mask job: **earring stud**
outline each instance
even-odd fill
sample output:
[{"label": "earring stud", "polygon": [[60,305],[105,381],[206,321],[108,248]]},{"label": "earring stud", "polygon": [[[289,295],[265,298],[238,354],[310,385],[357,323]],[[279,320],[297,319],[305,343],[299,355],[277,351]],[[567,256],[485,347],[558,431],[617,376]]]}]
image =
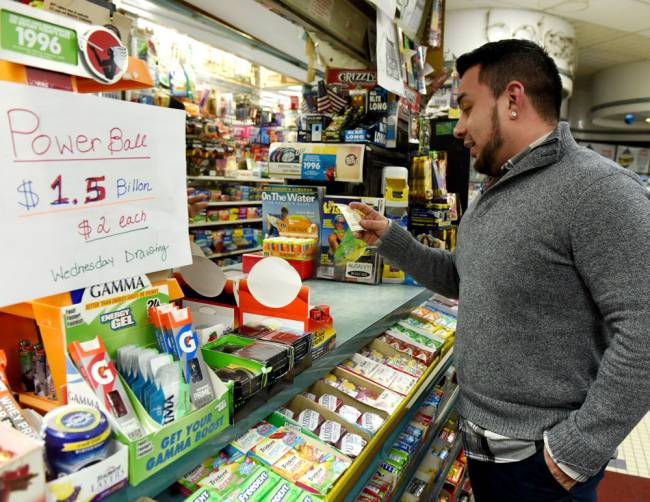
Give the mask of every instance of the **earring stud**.
[{"label": "earring stud", "polygon": [[511,113],[511,117],[514,119],[515,118],[517,118],[518,114],[516,111],[512,111]]}]

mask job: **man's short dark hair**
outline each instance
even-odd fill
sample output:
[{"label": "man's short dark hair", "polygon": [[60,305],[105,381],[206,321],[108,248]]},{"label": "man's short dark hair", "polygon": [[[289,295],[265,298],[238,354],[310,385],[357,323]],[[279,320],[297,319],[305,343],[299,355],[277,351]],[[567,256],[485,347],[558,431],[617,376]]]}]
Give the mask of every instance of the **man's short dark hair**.
[{"label": "man's short dark hair", "polygon": [[458,74],[462,77],[467,70],[476,65],[480,65],[479,78],[480,82],[489,86],[495,98],[499,97],[505,90],[508,83],[513,80],[519,81],[524,85],[526,93],[531,99],[534,107],[540,116],[550,122],[559,121],[562,96],[562,85],[558,69],[552,58],[539,45],[527,40],[508,39],[499,41],[487,43],[480,47],[459,57],[456,63]]}]

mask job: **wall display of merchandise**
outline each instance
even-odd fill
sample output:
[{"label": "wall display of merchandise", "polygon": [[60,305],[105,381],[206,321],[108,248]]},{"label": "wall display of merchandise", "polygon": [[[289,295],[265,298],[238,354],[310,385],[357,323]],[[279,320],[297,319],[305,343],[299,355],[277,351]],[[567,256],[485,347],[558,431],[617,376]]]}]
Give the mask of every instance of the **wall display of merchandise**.
[{"label": "wall display of merchandise", "polygon": [[[144,103],[185,109],[187,113],[186,133],[188,174],[196,176],[236,176],[238,169],[251,170],[259,177],[265,171],[269,143],[276,141],[291,141],[295,136],[296,111],[298,106],[299,83],[231,54],[205,44],[168,28],[138,19],[135,40],[139,57],[146,61],[154,78],[154,87],[150,90],[130,93],[129,99]],[[282,93],[263,90],[270,85],[281,88]]]},{"label": "wall display of merchandise", "polygon": [[[268,147],[271,142],[290,140],[295,137],[295,120],[299,92],[295,82],[271,71],[159,25],[138,18],[133,44],[137,47],[139,57],[146,61],[154,78],[152,89],[129,93],[127,99],[143,103],[186,110],[186,152],[187,172],[193,179],[192,184],[194,195],[205,194],[209,202],[209,207],[190,220],[191,236],[209,258],[224,266],[240,263],[242,253],[261,248],[259,187],[236,183],[263,178],[267,171]],[[283,94],[264,90],[271,85],[284,88]]]},{"label": "wall display of merchandise", "polygon": [[383,269],[381,259],[374,246],[369,246],[362,240],[355,238],[354,232],[360,228],[357,223],[359,217],[348,206],[349,202],[360,201],[370,205],[382,214],[384,213],[384,199],[376,197],[327,196],[323,187],[279,185],[268,187],[262,191],[263,251],[259,255],[247,254],[243,256],[244,272],[265,255],[285,258],[303,279],[314,277],[338,281],[376,284],[381,282]]},{"label": "wall display of merchandise", "polygon": [[410,171],[408,229],[418,241],[430,247],[451,250],[455,249],[457,223],[462,215],[458,196],[447,192],[446,180],[447,164],[447,153],[440,151],[431,151],[424,154],[416,154],[411,157]]},{"label": "wall display of merchandise", "polygon": [[[177,482],[188,501],[209,500],[236,500],[244,494],[251,500],[354,500],[366,501],[374,492],[375,500],[388,500],[407,487],[399,472],[414,471],[419,462],[407,460],[422,458],[437,437],[452,445],[457,423],[450,418],[457,395],[453,369],[449,368],[456,319],[447,305],[432,299],[414,310],[359,350],[247,431],[204,460]],[[241,327],[240,336],[224,335],[211,345],[216,350],[233,353],[232,349],[252,336],[259,340],[268,338],[268,329]],[[421,404],[408,412],[402,405],[415,395]],[[242,388],[249,389],[252,384],[246,383]]]},{"label": "wall display of merchandise", "polygon": [[207,202],[207,207],[190,218],[190,237],[201,249],[208,258],[215,259],[218,265],[230,265],[240,262],[242,253],[260,251],[262,242],[262,231],[260,227],[262,220],[261,196],[264,185],[257,183],[244,184],[240,182],[227,180],[217,181],[208,180],[195,182],[193,178],[189,178],[190,183],[195,186],[188,191],[190,195],[204,195]]},{"label": "wall display of merchandise", "polygon": [[[107,48],[86,33],[80,50],[105,52],[126,76],[122,81],[115,74],[75,75],[78,90],[109,91],[104,85],[115,80],[111,96],[126,98],[106,114],[102,96],[86,102],[75,93],[61,93],[48,101],[88,110],[86,118],[70,113],[68,119],[101,139],[108,120],[122,132],[111,130],[107,144],[133,154],[121,165],[110,150],[107,157],[56,158],[63,175],[47,184],[57,198],[49,221],[71,232],[81,244],[71,253],[54,242],[48,254],[59,260],[77,260],[67,272],[62,269],[53,289],[37,289],[44,280],[25,259],[12,261],[16,268],[33,271],[24,294],[0,305],[0,326],[10,341],[0,342],[0,415],[10,418],[0,425],[3,440],[0,468],[2,500],[135,500],[144,495],[196,500],[361,500],[404,492],[417,464],[437,438],[453,433],[453,410],[457,396],[452,365],[457,305],[412,285],[402,276],[388,277],[398,284],[377,290],[386,270],[375,249],[354,238],[360,216],[347,205],[358,199],[404,223],[410,200],[407,167],[384,170],[382,189],[369,197],[332,195],[322,187],[292,186],[270,177],[266,164],[287,164],[277,172],[317,182],[364,182],[364,156],[378,144],[398,143],[418,93],[400,99],[376,85],[358,85],[371,77],[345,71],[332,74],[319,88],[317,115],[324,117],[347,79],[350,106],[326,125],[320,142],[295,132],[297,102],[289,79],[137,18],[132,39],[113,36]],[[20,211],[33,210],[47,191],[38,175],[18,185]],[[207,208],[186,224],[186,195],[206,196]],[[416,89],[423,72],[414,69],[416,54],[406,53],[404,82]],[[51,59],[41,55],[43,79],[22,81],[56,86]],[[85,199],[76,193],[71,168],[85,179]],[[143,133],[126,138],[127,126],[142,123]],[[218,268],[243,258],[243,272]],[[363,312],[358,312],[359,297],[376,296]],[[187,168],[190,191],[177,182]],[[419,49],[399,34],[405,52]],[[127,47],[136,47],[140,62],[128,57]],[[126,165],[134,179],[117,178]],[[136,214],[124,214],[124,207],[143,206]],[[331,280],[302,282],[313,275]],[[50,88],[19,93],[55,93]],[[318,134],[318,125],[300,130]],[[405,31],[415,32],[404,15]],[[73,240],[62,232],[61,243]],[[116,199],[94,207],[93,202]]]}]

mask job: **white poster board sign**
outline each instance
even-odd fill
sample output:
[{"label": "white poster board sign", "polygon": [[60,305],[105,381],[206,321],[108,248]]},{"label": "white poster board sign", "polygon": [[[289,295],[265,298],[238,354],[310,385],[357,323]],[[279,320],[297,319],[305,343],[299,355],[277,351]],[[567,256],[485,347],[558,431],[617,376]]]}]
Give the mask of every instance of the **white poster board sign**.
[{"label": "white poster board sign", "polygon": [[402,75],[402,64],[400,52],[400,47],[395,26],[392,19],[382,11],[378,9],[376,13],[377,25],[376,57],[377,65],[377,81],[380,86],[400,96],[404,96],[404,85]]},{"label": "white poster board sign", "polygon": [[3,285],[0,289],[0,305],[6,305],[122,278],[184,265],[191,262],[188,232],[185,167],[185,114],[180,111],[10,83],[0,82],[0,178],[2,182],[0,190],[0,233],[3,239],[0,268]]}]

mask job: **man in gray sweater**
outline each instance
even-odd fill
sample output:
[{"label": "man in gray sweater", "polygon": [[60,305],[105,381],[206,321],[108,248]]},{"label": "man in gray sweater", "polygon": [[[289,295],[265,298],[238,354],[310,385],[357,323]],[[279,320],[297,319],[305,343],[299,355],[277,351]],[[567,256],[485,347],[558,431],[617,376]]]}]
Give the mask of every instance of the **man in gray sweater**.
[{"label": "man in gray sweater", "polygon": [[455,353],[460,391],[459,406],[471,481],[478,501],[596,501],[596,487],[613,452],[650,408],[650,198],[637,176],[574,142],[567,123],[559,122],[561,81],[553,60],[537,45],[523,40],[507,40],[487,44],[459,58],[456,64],[461,78],[459,101],[461,116],[454,130],[476,160],[474,169],[490,176],[480,196],[470,205],[460,224],[456,252],[427,248],[367,206],[353,204],[365,214],[359,236],[429,289],[460,300]]}]

